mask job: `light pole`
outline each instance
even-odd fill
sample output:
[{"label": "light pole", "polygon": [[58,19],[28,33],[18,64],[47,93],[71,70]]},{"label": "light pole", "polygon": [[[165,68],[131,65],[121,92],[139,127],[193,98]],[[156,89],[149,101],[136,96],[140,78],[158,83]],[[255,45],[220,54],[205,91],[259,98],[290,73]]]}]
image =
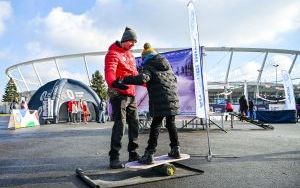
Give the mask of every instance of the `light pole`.
[{"label": "light pole", "polygon": [[277,90],[278,92],[277,87],[277,69],[279,65],[280,64],[273,64],[274,68],[275,66],[276,72],[276,84],[275,85],[276,93],[275,97],[276,95],[276,99],[278,102],[277,96],[278,98],[278,94]]},{"label": "light pole", "polygon": [[[259,94],[259,85],[260,81],[258,78],[256,85],[256,96],[255,94],[256,103],[257,105],[257,98]],[[259,77],[260,77],[262,70],[260,69],[256,70],[258,71]]]}]

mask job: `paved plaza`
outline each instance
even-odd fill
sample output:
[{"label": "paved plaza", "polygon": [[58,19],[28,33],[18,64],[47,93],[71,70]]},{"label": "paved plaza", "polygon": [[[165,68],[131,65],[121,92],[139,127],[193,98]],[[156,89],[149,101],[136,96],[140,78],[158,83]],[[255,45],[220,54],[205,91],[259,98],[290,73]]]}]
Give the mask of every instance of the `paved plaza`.
[{"label": "paved plaza", "polygon": [[[266,130],[248,123],[234,121],[234,127],[230,129],[229,120],[224,125],[227,134],[215,126],[211,126],[210,137],[211,150],[213,154],[235,155],[240,158],[213,158],[209,163],[204,156],[208,154],[207,136],[206,131],[200,129],[186,129],[178,131],[182,152],[191,154],[192,158],[184,163],[192,167],[203,170],[204,174],[130,186],[131,187],[162,187],[166,188],[183,187],[209,187],[213,188],[220,187],[272,187],[289,188],[300,187],[300,123],[294,124],[273,124],[275,130]],[[40,127],[15,130],[7,130],[7,117],[1,117],[0,122],[0,187],[22,187],[26,188],[43,187],[60,188],[89,187],[75,176],[75,169],[79,167],[85,170],[107,170],[112,121],[105,124],[91,123],[87,125],[79,124],[60,124],[44,125]],[[160,134],[157,155],[166,153],[169,149],[168,133],[162,129]],[[127,142],[127,132],[123,140],[123,146],[120,157],[123,162],[128,159],[126,150]],[[140,148],[139,152],[142,154],[149,134],[143,133],[139,137]],[[179,121],[178,127],[182,126]]]}]

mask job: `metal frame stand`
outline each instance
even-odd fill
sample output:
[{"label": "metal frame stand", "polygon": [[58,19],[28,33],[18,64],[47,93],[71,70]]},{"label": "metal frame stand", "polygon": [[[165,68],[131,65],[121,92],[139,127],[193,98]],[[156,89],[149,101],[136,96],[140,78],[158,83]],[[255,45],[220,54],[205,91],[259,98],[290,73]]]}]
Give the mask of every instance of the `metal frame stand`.
[{"label": "metal frame stand", "polygon": [[208,120],[205,121],[205,122],[207,133],[208,149],[208,154],[204,156],[198,155],[191,155],[194,157],[204,157],[208,160],[206,161],[210,161],[209,162],[213,159],[211,158],[239,158],[238,156],[230,155],[214,154],[212,153],[210,144],[209,131]]},{"label": "metal frame stand", "polygon": [[[209,118],[209,123],[212,123],[213,124],[217,126],[218,128],[226,133],[228,132],[225,130],[213,121]],[[209,125],[210,125],[211,124],[209,124]]]},{"label": "metal frame stand", "polygon": [[[186,128],[187,126],[193,122],[194,122],[195,119],[199,119],[200,121],[200,125],[202,125],[203,126],[203,130],[204,130],[204,125],[202,119],[197,117],[194,117],[186,123],[184,123],[183,124],[181,128],[182,129]],[[196,126],[198,125],[197,123]],[[182,121],[184,122],[184,120]]]},{"label": "metal frame stand", "polygon": [[[194,117],[180,128],[182,128],[182,129],[186,127],[188,126],[186,125],[188,125],[196,119],[197,119],[201,120],[199,121],[202,122],[202,118]],[[210,119],[209,118],[209,123],[211,123],[216,126],[221,130],[225,132],[226,133],[228,132],[225,130],[216,123]],[[206,124],[202,124],[201,122],[201,125],[207,125]],[[203,126],[203,130],[204,130],[204,126]]]}]

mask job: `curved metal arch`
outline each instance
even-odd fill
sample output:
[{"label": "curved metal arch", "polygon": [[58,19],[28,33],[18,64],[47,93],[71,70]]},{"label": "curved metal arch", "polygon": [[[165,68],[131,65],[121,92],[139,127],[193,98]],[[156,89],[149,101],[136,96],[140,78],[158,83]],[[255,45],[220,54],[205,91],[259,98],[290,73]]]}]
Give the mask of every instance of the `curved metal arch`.
[{"label": "curved metal arch", "polygon": [[[290,54],[295,56],[293,60],[292,64],[289,69],[289,73],[291,72],[294,66],[296,60],[300,52],[299,50],[276,49],[268,48],[252,48],[230,47],[204,47],[204,50],[210,52],[231,52],[231,56],[235,52],[246,52],[265,53],[266,57],[268,53],[285,54]],[[102,56],[106,54],[108,52],[104,51],[99,51],[101,52],[91,52],[83,53],[71,54],[56,56],[44,58],[33,60],[22,62],[12,66],[8,67],[5,72],[8,77],[14,79],[9,72],[14,69],[18,69],[20,66],[29,65],[33,65],[41,63],[48,61],[52,61],[56,62],[56,59],[60,59],[77,58],[89,56]],[[162,52],[166,52],[185,49],[192,49],[190,48],[156,48],[156,50],[162,53]],[[143,49],[135,49],[131,51],[134,53],[141,53]],[[227,74],[229,75],[231,60],[230,60],[227,66]],[[260,70],[260,72],[257,79],[257,83],[261,82],[260,81],[260,77],[263,70]],[[224,81],[228,83],[228,78]],[[57,66],[58,71],[59,71],[59,67]],[[262,68],[260,69],[263,69],[263,65]],[[86,67],[87,69],[87,64]]]},{"label": "curved metal arch", "polygon": [[[251,48],[231,47],[204,47],[205,52],[206,51],[225,51],[232,52],[230,51],[237,52],[257,52],[274,53],[289,54],[296,55],[300,54],[300,51],[298,50],[277,49],[267,48]],[[10,69],[17,68],[18,66],[31,64],[36,63],[41,63],[47,61],[53,60],[54,59],[58,59],[73,58],[87,56],[95,56],[104,55],[108,52],[106,51],[102,51],[98,52],[92,52],[82,53],[63,55],[50,57],[33,60],[22,62],[12,66],[8,67],[5,72],[8,76],[8,72]],[[188,48],[157,48],[156,50],[160,52],[165,52],[179,50],[186,49],[190,49]],[[141,53],[143,49],[135,49],[134,48],[133,53]]]}]

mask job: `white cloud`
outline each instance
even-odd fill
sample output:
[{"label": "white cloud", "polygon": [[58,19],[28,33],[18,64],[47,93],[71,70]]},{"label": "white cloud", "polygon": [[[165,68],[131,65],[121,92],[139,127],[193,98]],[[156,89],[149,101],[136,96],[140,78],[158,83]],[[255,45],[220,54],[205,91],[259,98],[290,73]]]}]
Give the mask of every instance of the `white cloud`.
[{"label": "white cloud", "polygon": [[278,80],[281,80],[282,76],[281,75],[281,70],[284,70],[289,71],[292,61],[293,56],[290,55],[290,56],[278,54],[274,54],[269,57],[268,58],[263,71],[261,79],[263,81],[271,82],[275,82],[276,80],[276,67],[273,65],[278,65],[277,70],[277,76]]},{"label": "white cloud", "polygon": [[300,19],[299,21],[300,14],[300,3],[286,4],[281,6],[277,2],[278,6],[273,9],[267,9],[263,12],[260,11],[260,9],[256,10],[252,10],[258,12],[253,12],[255,16],[248,16],[244,21],[240,20],[240,25],[239,23],[238,28],[232,31],[236,31],[236,35],[233,39],[235,43],[240,44],[245,44],[249,45],[262,42],[269,41],[273,41],[278,40],[281,34],[300,28]]},{"label": "white cloud", "polygon": [[88,85],[89,84],[88,82],[87,75],[86,75],[82,73],[72,73],[65,70],[60,73],[62,74],[64,78],[68,78],[72,79],[79,80],[84,83]]},{"label": "white cloud", "polygon": [[[43,83],[44,84],[48,82],[59,78],[59,74],[57,69],[54,63],[54,60],[50,60],[44,62],[40,64],[39,63],[35,64],[36,69]],[[60,69],[60,73],[63,79],[64,78],[69,78],[82,81],[87,84],[87,75],[82,73],[83,72],[72,72],[69,70],[65,70],[63,64],[58,63],[58,65]],[[21,67],[21,70],[24,78],[28,84],[33,83],[39,83],[37,75],[36,75],[32,65],[25,65]]]},{"label": "white cloud", "polygon": [[10,18],[11,14],[12,14],[12,9],[10,3],[11,2],[5,1],[0,1],[0,35],[4,32],[5,28],[5,21]]},{"label": "white cloud", "polygon": [[55,52],[49,49],[48,49],[44,46],[38,41],[31,41],[27,43],[25,47],[28,52],[27,57],[27,59],[36,59],[43,58],[51,56],[54,56]]},{"label": "white cloud", "polygon": [[[136,48],[141,48],[145,41],[152,42],[154,47],[189,47],[190,43],[188,23],[188,15],[186,5],[187,1],[179,0],[176,1],[172,0],[158,1],[160,0],[146,1],[125,2],[120,0],[109,1],[105,0],[98,0],[93,8],[81,14],[75,14],[65,11],[60,7],[53,8],[49,14],[43,18],[39,18],[40,29],[39,34],[40,38],[45,41],[45,44],[58,51],[73,52],[80,52],[106,50],[110,44],[116,40],[120,39],[125,26],[131,27],[137,32],[138,40]],[[300,28],[300,3],[294,0],[286,1],[275,0],[271,2],[263,2],[256,0],[246,0],[242,1],[238,0],[226,1],[213,0],[208,3],[195,1],[196,9],[198,13],[198,18],[200,37],[201,42],[207,46],[213,45],[218,46],[241,46],[258,45],[262,43],[279,40],[281,34]]]},{"label": "white cloud", "polygon": [[[257,70],[260,69],[260,62],[252,61],[248,61],[250,62],[242,62],[240,66],[232,68],[233,65],[232,65],[228,76],[228,80],[229,82],[240,81],[246,81],[244,80],[251,81],[255,81],[257,80],[258,72]],[[215,67],[215,69],[211,72],[209,72],[209,81],[225,81],[225,78],[228,64],[226,63],[221,66]]]},{"label": "white cloud", "polygon": [[[249,61],[251,62],[248,62],[244,65],[242,67],[240,71],[240,78],[244,79],[242,80],[247,80],[247,81],[251,80],[252,81],[256,81],[258,75],[258,71],[256,71],[260,69],[260,63],[253,61]],[[240,79],[238,79],[239,77],[235,78],[238,80]]]},{"label": "white cloud", "polygon": [[[132,28],[137,32],[138,42],[136,48],[141,48],[144,42],[151,42],[154,48],[163,47],[190,47],[190,40],[188,24],[187,0],[161,0],[144,1],[98,0],[93,8],[80,14],[69,12],[60,7],[53,8],[45,17],[36,17],[31,25],[36,37],[25,46],[29,52],[31,59],[42,57],[75,53],[95,51],[105,51],[112,42],[121,38],[125,25]],[[204,46],[237,46],[256,47],[266,43],[272,46],[285,34],[300,29],[300,4],[298,0],[291,0],[287,1],[277,0],[269,1],[247,0],[232,0],[228,1],[212,0],[208,3],[201,1],[194,1],[196,7],[200,36],[200,40]],[[243,75],[245,79],[256,80],[257,71],[260,67],[261,63],[249,62],[235,73]],[[234,75],[234,71],[230,74]]]},{"label": "white cloud", "polygon": [[103,35],[101,31],[96,27],[95,27],[92,19],[88,18],[85,14],[77,15],[73,14],[69,12],[65,12],[61,7],[59,7],[52,9],[52,10],[47,17],[38,19],[40,24],[44,27],[40,31],[41,36],[46,37],[45,39],[49,45],[53,48],[57,48],[57,51],[78,52],[85,52],[99,50],[102,48],[103,51],[109,44],[108,42],[107,36]]},{"label": "white cloud", "polygon": [[112,33],[117,33],[118,34],[116,39],[120,39],[123,31],[127,25],[136,31],[138,39],[137,47],[141,48],[144,42],[148,41],[154,44],[153,47],[184,47],[189,40],[188,15],[186,5],[187,1],[171,0],[157,1],[159,0],[147,1],[124,2],[120,0],[110,1],[106,1],[98,0],[96,5],[92,10],[87,13],[103,31],[105,29],[107,34]]},{"label": "white cloud", "polygon": [[[200,35],[200,39],[205,46],[214,45],[228,46],[237,45],[254,45],[263,42],[270,42],[277,38],[284,33],[300,27],[299,19],[300,15],[300,5],[298,1],[285,1],[275,0],[271,3],[268,1],[263,2],[256,0],[237,0],[225,1],[213,0],[208,3],[201,1],[195,1]],[[178,1],[166,0],[162,2],[158,0],[148,1],[139,1],[128,5],[121,1],[114,1],[108,2],[99,0],[97,6],[90,13],[96,22],[104,28],[114,28],[127,25],[131,25],[137,30],[140,41],[150,40],[157,44],[154,46],[167,47],[181,47],[190,46],[190,42],[188,24],[188,18],[186,4],[187,1]]]},{"label": "white cloud", "polygon": [[279,68],[279,70],[284,70],[288,71],[291,65],[292,61],[291,57],[289,57],[285,55],[284,55],[276,54],[278,55],[274,55],[270,61],[270,64],[274,65],[277,64]]},{"label": "white cloud", "polygon": [[1,48],[0,53],[0,59],[6,59],[6,58],[9,53],[10,52],[6,49],[2,50]]},{"label": "white cloud", "polygon": [[226,46],[248,46],[252,45],[255,46],[267,42],[273,43],[280,38],[280,35],[295,29],[299,29],[300,25],[299,19],[300,13],[300,5],[299,1],[293,0],[287,1],[273,0],[272,2],[268,1],[248,0],[238,1],[240,0],[232,1],[226,1],[222,2],[217,0],[212,0],[209,4],[202,1],[197,5],[199,29],[202,41],[207,45]]}]

